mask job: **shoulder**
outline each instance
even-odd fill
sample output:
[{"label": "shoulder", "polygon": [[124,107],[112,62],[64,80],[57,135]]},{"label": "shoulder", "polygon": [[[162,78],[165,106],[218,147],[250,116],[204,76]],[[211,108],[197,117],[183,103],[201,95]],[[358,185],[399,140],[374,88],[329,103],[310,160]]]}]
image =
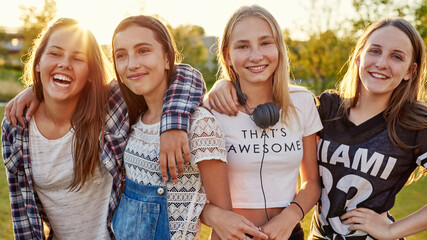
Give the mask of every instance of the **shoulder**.
[{"label": "shoulder", "polygon": [[189,78],[201,78],[202,76],[200,72],[198,70],[187,64],[176,64],[174,67],[174,76],[179,76]]},{"label": "shoulder", "polygon": [[289,89],[289,92],[292,103],[294,104],[296,108],[305,107],[308,105],[306,104],[315,103],[315,98],[313,94],[310,91],[303,87],[295,86],[291,85]]},{"label": "shoulder", "polygon": [[215,121],[215,118],[210,111],[203,107],[197,107],[194,113],[192,114],[191,119],[191,123],[193,122],[197,122],[203,119],[211,119]]},{"label": "shoulder", "polygon": [[197,107],[197,108],[193,114],[192,114],[190,122],[190,131],[191,133],[204,132],[209,131],[222,132],[222,129],[220,125],[218,120],[212,115],[213,114],[203,107]]},{"label": "shoulder", "polygon": [[12,137],[16,135],[21,134],[21,136],[28,127],[28,123],[29,124],[26,119],[24,119],[25,123],[26,126],[24,128],[18,121],[18,127],[14,127],[7,119],[8,118],[4,118],[2,124],[2,131],[3,135],[7,137],[7,138]]}]

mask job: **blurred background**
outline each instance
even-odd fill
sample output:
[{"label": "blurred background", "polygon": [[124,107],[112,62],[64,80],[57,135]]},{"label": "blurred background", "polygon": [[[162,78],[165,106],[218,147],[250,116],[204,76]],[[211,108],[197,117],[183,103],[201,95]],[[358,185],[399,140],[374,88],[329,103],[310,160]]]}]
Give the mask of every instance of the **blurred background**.
[{"label": "blurred background", "polygon": [[[109,56],[111,37],[114,29],[121,19],[131,15],[143,14],[154,15],[161,19],[168,26],[174,37],[183,62],[192,65],[203,74],[208,90],[217,78],[218,69],[216,55],[218,39],[229,16],[239,7],[246,4],[258,4],[269,10],[275,17],[283,29],[283,33],[290,55],[292,79],[295,83],[305,86],[316,94],[335,86],[347,69],[346,61],[364,27],[373,21],[388,17],[403,17],[417,27],[426,44],[427,40],[427,0],[306,0],[296,1],[284,0],[280,1],[268,0],[259,1],[231,0],[217,0],[213,1],[193,0],[170,1],[166,0],[124,0],[120,1],[100,0],[76,0],[72,1],[60,0],[0,0],[0,117],[3,118],[4,104],[23,89],[25,88],[20,79],[28,50],[33,40],[48,22],[58,17],[73,17],[92,30],[105,51]],[[427,197],[427,181],[425,178],[402,189],[392,213],[397,219],[402,218],[425,204]],[[3,164],[0,164],[0,239],[13,239],[7,182],[5,177]],[[310,219],[310,215],[303,220],[303,228],[308,234]],[[407,239],[427,239],[427,231]],[[207,239],[210,229],[204,225],[201,239]]]}]

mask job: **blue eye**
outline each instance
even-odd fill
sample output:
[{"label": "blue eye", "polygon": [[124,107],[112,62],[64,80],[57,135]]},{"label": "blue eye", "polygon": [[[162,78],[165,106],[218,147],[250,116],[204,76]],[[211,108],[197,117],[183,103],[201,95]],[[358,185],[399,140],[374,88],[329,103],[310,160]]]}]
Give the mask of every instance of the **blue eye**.
[{"label": "blue eye", "polygon": [[395,54],[393,55],[392,56],[392,57],[398,60],[403,60],[403,57],[399,55]]},{"label": "blue eye", "polygon": [[380,52],[380,50],[376,49],[372,49],[368,52],[375,54],[379,54]]}]

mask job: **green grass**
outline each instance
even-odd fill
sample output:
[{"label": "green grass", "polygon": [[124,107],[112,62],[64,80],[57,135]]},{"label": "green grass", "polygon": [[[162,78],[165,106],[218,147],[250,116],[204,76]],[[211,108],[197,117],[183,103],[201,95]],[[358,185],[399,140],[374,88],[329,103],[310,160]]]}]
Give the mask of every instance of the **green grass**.
[{"label": "green grass", "polygon": [[[404,187],[402,191],[398,194],[395,206],[391,211],[392,215],[397,219],[400,219],[422,207],[426,203],[427,195],[427,177],[424,178],[408,186]],[[0,164],[0,240],[8,240],[13,239],[13,233],[8,188],[5,172],[4,164]],[[306,237],[308,235],[312,213],[314,211],[310,211],[305,217],[302,224]],[[211,229],[203,224],[200,240],[207,240],[210,234]],[[427,240],[427,231],[423,232],[407,238],[409,240]],[[0,107],[0,119],[3,119],[4,107]]]}]

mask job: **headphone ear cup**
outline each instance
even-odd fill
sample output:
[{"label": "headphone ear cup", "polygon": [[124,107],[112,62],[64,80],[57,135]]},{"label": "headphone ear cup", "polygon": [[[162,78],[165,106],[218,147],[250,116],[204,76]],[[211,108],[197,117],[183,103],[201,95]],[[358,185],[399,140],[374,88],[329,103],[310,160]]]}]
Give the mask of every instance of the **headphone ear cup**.
[{"label": "headphone ear cup", "polygon": [[274,126],[279,120],[280,115],[279,110],[276,105],[270,102],[263,104],[257,106],[254,110],[252,114],[253,118],[253,120],[257,126],[263,129],[265,129],[271,126]]},{"label": "headphone ear cup", "polygon": [[270,126],[274,126],[279,120],[280,116],[280,111],[277,106],[274,103],[268,102],[265,105],[269,108],[270,118]]}]

